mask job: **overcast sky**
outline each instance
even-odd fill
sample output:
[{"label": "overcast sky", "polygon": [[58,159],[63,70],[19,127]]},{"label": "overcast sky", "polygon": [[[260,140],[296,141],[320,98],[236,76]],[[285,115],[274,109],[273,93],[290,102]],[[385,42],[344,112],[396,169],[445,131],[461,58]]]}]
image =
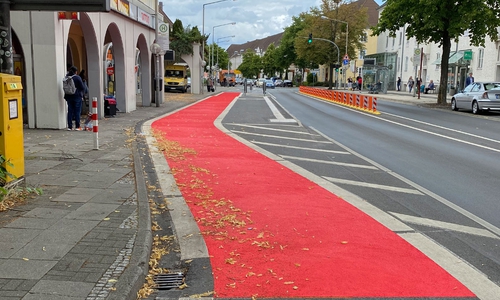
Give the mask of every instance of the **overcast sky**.
[{"label": "overcast sky", "polygon": [[[305,12],[309,11],[311,7],[319,7],[322,0],[226,0],[228,1],[205,5],[204,22],[204,28],[205,34],[210,34],[208,43],[212,43],[212,31],[214,31],[214,42],[218,43],[220,47],[226,48],[231,44],[240,44],[259,39],[282,32],[286,26],[290,25],[292,21],[292,16],[298,16],[301,12]],[[218,0],[160,0],[163,4],[165,12],[174,23],[176,19],[181,20],[184,26],[198,26],[200,33],[203,29],[203,5]],[[231,25],[217,26],[234,22],[237,24]],[[221,39],[221,38],[234,35],[234,38]],[[374,0],[381,5],[382,0]]]}]

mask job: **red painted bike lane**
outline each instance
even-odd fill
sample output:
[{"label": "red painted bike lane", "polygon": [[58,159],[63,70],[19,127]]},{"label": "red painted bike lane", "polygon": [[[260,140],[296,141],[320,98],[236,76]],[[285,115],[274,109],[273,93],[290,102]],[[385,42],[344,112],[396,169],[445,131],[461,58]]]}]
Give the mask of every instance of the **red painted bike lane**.
[{"label": "red painted bike lane", "polygon": [[475,297],[473,293],[434,262],[397,235],[361,211],[319,186],[232,138],[216,128],[213,122],[239,93],[224,93],[205,100],[154,122],[152,126],[156,133],[163,135],[167,145],[165,155],[179,187],[195,218],[207,244],[213,269],[215,297],[288,297],[292,298],[325,297]]}]

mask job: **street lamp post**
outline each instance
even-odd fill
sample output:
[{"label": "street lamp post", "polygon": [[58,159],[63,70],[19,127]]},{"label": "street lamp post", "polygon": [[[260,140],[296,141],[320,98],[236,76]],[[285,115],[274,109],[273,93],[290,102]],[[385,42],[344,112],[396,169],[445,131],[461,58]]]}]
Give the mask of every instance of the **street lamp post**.
[{"label": "street lamp post", "polygon": [[[229,36],[218,38],[217,40],[217,44],[219,44],[219,41],[227,38],[233,38],[236,36],[234,35],[230,36]],[[216,64],[218,67],[218,50],[217,52]]]},{"label": "street lamp post", "polygon": [[[217,0],[219,1],[215,1],[203,4],[202,21],[202,35],[204,38],[204,30],[205,10],[205,6],[222,2],[228,1],[230,0]],[[204,61],[204,53],[205,41],[203,38],[202,51],[202,58]]]},{"label": "street lamp post", "polygon": [[[343,21],[335,19],[330,18],[325,16],[321,16],[321,18],[326,19],[333,21],[342,23],[346,24],[346,38],[345,55],[349,54],[348,53],[348,22]],[[346,77],[346,72],[343,73],[344,77]],[[344,87],[345,89],[345,84]]]},{"label": "street lamp post", "polygon": [[234,25],[237,23],[235,22],[232,22],[228,23],[222,24],[214,26],[213,25],[212,40],[211,51],[211,55],[210,62],[211,60],[210,69],[211,71],[213,66],[214,60],[214,54],[213,56],[214,49],[213,49],[215,45],[214,44],[214,31],[216,27],[218,27],[230,25]]}]

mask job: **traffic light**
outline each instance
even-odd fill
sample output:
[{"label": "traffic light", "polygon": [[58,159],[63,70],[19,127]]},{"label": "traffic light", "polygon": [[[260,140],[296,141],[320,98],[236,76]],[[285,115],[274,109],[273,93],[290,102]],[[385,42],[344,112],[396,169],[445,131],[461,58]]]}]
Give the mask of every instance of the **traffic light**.
[{"label": "traffic light", "polygon": [[309,34],[308,43],[311,44],[313,39],[312,34],[312,33]]}]

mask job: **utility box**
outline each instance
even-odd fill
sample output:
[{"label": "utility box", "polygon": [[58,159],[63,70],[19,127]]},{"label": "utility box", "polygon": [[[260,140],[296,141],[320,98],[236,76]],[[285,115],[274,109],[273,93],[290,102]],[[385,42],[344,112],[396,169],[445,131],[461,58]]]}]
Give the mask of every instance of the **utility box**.
[{"label": "utility box", "polygon": [[[21,77],[9,74],[0,73],[0,153],[9,163],[4,165],[7,172],[13,175],[18,179],[24,176],[24,150],[22,110],[22,90]],[[7,183],[16,179],[7,176],[6,181]]]}]

